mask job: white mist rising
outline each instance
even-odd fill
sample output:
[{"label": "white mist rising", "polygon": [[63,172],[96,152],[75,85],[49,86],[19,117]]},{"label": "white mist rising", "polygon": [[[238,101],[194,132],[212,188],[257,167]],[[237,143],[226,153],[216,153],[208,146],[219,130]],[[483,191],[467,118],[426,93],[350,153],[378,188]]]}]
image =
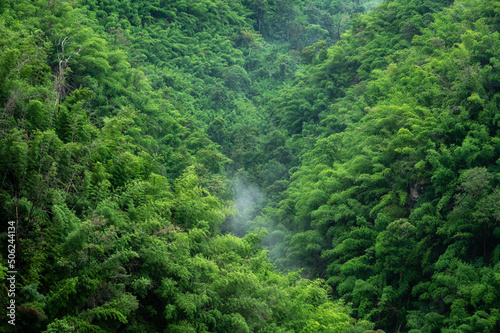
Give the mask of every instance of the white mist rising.
[{"label": "white mist rising", "polygon": [[242,177],[236,176],[233,181],[232,187],[233,189],[233,201],[236,214],[229,218],[227,230],[237,236],[242,237],[245,235],[248,230],[253,229],[250,222],[255,218],[261,208],[264,196],[257,186],[253,185],[249,181]]}]

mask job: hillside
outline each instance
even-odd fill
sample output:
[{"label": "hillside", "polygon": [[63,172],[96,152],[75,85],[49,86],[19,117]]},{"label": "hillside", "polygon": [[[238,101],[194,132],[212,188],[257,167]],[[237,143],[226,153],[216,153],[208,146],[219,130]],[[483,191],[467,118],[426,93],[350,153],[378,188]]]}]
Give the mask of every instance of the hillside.
[{"label": "hillside", "polygon": [[442,1],[280,0],[231,1],[49,0],[7,0],[0,3],[0,195],[0,236],[5,244],[0,265],[3,307],[14,303],[15,328],[4,312],[0,332],[376,332],[496,332],[500,330],[500,207],[500,135],[499,88],[500,16],[498,2],[473,0]]},{"label": "hillside", "polygon": [[274,102],[282,125],[294,133],[293,145],[300,151],[301,165],[293,171],[284,193],[255,220],[256,225],[271,225],[270,256],[281,269],[304,267],[305,276],[325,278],[334,290],[334,296],[352,304],[356,317],[368,319],[387,332],[495,332],[499,330],[498,304],[500,238],[499,211],[500,131],[498,54],[500,50],[497,2],[456,1],[448,8],[445,3],[428,1],[423,4],[415,2],[391,1],[383,4],[371,13],[357,17],[340,43],[318,54],[309,66],[298,75],[294,85],[283,90]]}]

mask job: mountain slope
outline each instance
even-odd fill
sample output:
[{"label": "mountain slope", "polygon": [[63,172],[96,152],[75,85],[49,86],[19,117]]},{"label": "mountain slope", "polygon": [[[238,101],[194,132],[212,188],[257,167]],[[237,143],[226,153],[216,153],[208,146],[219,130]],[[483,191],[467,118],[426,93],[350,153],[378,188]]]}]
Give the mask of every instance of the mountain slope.
[{"label": "mountain slope", "polygon": [[325,278],[334,289],[336,296],[352,304],[358,317],[369,319],[388,331],[435,332],[483,331],[492,332],[499,330],[497,281],[494,277],[499,268],[499,220],[496,202],[498,198],[499,172],[498,52],[498,10],[495,2],[457,1],[447,9],[439,2],[412,3],[389,1],[372,12],[353,21],[352,29],[338,45],[320,52],[295,83],[276,99],[282,124],[297,134],[294,145],[302,151],[301,166],[293,173],[282,202],[269,209],[255,223],[274,225],[274,241],[271,256],[281,268],[306,266],[306,276]]}]

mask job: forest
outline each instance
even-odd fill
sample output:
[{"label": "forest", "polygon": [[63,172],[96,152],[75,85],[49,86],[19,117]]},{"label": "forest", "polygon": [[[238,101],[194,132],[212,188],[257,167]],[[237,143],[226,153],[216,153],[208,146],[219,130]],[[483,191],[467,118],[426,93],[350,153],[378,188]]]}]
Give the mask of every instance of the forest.
[{"label": "forest", "polygon": [[236,332],[279,333],[384,333],[435,333],[500,332],[500,1],[487,0],[1,0],[0,5],[0,281],[0,333],[23,332],[231,333]]}]

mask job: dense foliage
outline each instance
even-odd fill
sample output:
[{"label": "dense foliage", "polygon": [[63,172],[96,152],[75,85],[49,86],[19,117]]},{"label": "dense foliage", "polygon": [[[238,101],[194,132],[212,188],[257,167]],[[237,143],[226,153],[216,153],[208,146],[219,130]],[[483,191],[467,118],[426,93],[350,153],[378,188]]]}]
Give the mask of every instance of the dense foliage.
[{"label": "dense foliage", "polygon": [[[0,2],[0,236],[3,244],[16,244],[16,329],[23,332],[360,332],[376,329],[391,332],[500,332],[500,120],[500,8],[496,0],[359,1],[335,0],[152,0],[47,0],[7,0]],[[2,307],[8,306],[5,247],[0,265]],[[13,220],[18,230],[14,240],[6,233],[8,223]],[[3,312],[1,332],[14,332]]]},{"label": "dense foliage", "polygon": [[[342,332],[348,330],[359,333],[374,326],[367,321],[350,318],[351,309],[342,302],[332,303],[331,290],[323,280],[305,280],[296,272],[281,274],[269,263],[266,250],[259,244],[267,232],[258,229],[241,238],[220,232],[230,215],[235,214],[231,202],[230,171],[250,166],[241,155],[259,129],[265,127],[254,100],[269,86],[291,77],[298,61],[287,55],[289,42],[278,40],[264,49],[261,34],[254,30],[255,4],[230,1],[44,1],[1,1],[0,5],[0,135],[0,213],[3,244],[16,245],[16,326],[8,325],[5,310],[0,331],[47,332]],[[0,269],[2,282],[1,303],[4,310],[12,297],[7,297],[7,262],[3,254]],[[18,230],[14,240],[6,231],[12,220]],[[258,143],[267,146],[283,133]],[[273,65],[265,67],[265,57],[273,59]],[[282,158],[284,164],[293,157]]]},{"label": "dense foliage", "polygon": [[334,295],[353,305],[356,316],[374,321],[379,327],[388,331],[419,332],[494,332],[500,331],[500,264],[499,185],[500,179],[499,44],[499,14],[497,1],[463,0],[445,9],[447,2],[437,1],[416,2],[392,1],[383,4],[371,13],[357,17],[340,43],[317,55],[309,66],[299,73],[293,86],[284,89],[274,101],[281,124],[295,135],[293,145],[301,155],[301,166],[294,171],[280,202],[274,202],[254,222],[258,225],[272,225],[271,256],[281,268],[305,267],[306,276],[325,278],[334,289]]}]

